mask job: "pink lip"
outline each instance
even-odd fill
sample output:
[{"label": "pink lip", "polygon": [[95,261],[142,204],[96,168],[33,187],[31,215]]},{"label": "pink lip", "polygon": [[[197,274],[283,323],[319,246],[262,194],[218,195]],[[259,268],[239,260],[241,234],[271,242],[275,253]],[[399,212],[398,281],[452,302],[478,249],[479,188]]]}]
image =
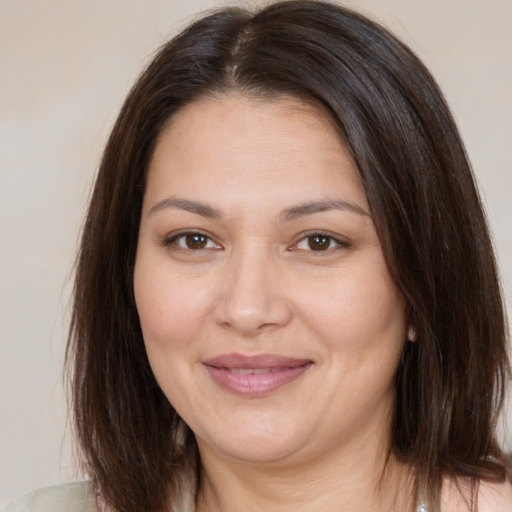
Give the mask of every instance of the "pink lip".
[{"label": "pink lip", "polygon": [[239,354],[225,354],[206,360],[203,364],[215,382],[225,389],[235,394],[250,397],[255,397],[267,394],[293,381],[313,365],[312,360],[292,358],[269,354],[265,354],[254,356],[247,356]]}]

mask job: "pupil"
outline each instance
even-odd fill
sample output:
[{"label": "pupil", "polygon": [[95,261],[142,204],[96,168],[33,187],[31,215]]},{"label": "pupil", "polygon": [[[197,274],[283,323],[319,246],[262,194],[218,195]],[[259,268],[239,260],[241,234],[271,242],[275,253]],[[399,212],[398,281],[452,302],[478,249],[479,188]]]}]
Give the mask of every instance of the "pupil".
[{"label": "pupil", "polygon": [[207,240],[205,236],[198,234],[191,234],[186,236],[186,244],[188,248],[193,249],[201,249],[205,247],[207,242]]},{"label": "pupil", "polygon": [[329,245],[329,237],[323,236],[313,236],[309,238],[309,245],[312,250],[317,250],[315,251],[327,249]]}]

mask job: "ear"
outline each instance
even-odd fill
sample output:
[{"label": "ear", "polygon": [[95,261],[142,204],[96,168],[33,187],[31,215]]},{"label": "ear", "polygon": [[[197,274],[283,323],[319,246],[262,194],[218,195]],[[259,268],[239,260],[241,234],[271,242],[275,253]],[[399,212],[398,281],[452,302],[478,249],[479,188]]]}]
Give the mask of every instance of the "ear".
[{"label": "ear", "polygon": [[407,337],[408,341],[413,342],[417,341],[416,340],[416,335],[415,328],[411,325],[409,325],[407,333]]}]

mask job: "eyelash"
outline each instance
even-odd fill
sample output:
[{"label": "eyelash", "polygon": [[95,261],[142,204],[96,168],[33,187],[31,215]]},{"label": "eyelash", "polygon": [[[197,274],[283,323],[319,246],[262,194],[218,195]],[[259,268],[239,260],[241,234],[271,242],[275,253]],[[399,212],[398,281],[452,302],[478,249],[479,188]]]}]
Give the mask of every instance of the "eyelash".
[{"label": "eyelash", "polygon": [[[322,253],[331,253],[338,250],[346,249],[350,247],[349,243],[338,238],[329,233],[321,231],[310,231],[302,235],[298,242],[297,242],[288,250],[303,250],[306,252],[316,253],[320,255]],[[311,242],[313,238],[324,239],[328,242],[327,248],[319,250],[316,250],[311,247]],[[308,249],[299,248],[300,243],[308,243]]]},{"label": "eyelash", "polygon": [[170,236],[165,239],[163,243],[166,247],[170,247],[176,250],[179,250],[193,252],[204,250],[209,250],[213,247],[199,247],[195,248],[187,247],[183,247],[178,244],[177,241],[192,236],[202,237],[205,241],[206,245],[212,243],[216,246],[212,249],[218,249],[222,247],[214,242],[210,236],[198,230],[189,230],[189,231],[177,233]]},{"label": "eyelash", "polygon": [[[331,253],[338,250],[346,249],[350,247],[349,243],[338,238],[329,233],[321,231],[311,231],[303,234],[299,240],[287,250],[292,251],[296,250],[319,254],[324,253]],[[163,243],[165,247],[187,252],[197,252],[205,250],[218,250],[223,248],[218,244],[207,234],[198,230],[191,230],[174,234],[165,239]],[[194,235],[203,239],[200,243],[204,242],[203,246],[193,248],[189,246],[185,248],[177,243],[181,238],[185,241],[187,237],[193,237]],[[318,250],[313,249],[311,244],[316,237],[320,242],[317,246]],[[299,246],[303,243],[308,243],[308,249]],[[208,247],[209,244],[213,244],[213,247]],[[327,246],[321,246],[327,242]]]}]

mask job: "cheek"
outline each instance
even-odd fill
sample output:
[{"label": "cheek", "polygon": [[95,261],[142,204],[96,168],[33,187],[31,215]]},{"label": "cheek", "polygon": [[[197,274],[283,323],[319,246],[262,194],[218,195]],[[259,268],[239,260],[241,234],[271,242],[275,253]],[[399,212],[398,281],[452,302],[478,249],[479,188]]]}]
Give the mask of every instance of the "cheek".
[{"label": "cheek", "polygon": [[393,346],[399,350],[405,338],[406,323],[404,301],[387,272],[386,267],[380,269],[377,261],[370,272],[366,267],[347,273],[340,273],[336,278],[324,283],[317,280],[313,286],[310,280],[296,295],[298,306],[312,331],[321,337],[332,352],[363,352],[367,349],[380,351]]},{"label": "cheek", "polygon": [[208,292],[203,288],[194,286],[188,279],[165,272],[159,264],[147,265],[142,258],[136,262],[134,277],[134,289],[136,304],[144,339],[148,352],[154,349],[165,351],[178,350],[182,347],[187,346],[194,339],[201,325],[201,319],[208,309]]},{"label": "cheek", "polygon": [[193,379],[191,368],[198,357],[199,349],[198,343],[199,335],[208,306],[204,290],[191,285],[189,279],[169,271],[167,262],[155,261],[155,258],[145,260],[143,256],[138,256],[135,267],[134,278],[134,293],[148,359],[157,382],[171,404],[182,414],[189,409],[188,399],[184,401],[184,397],[190,398],[191,383]]}]

